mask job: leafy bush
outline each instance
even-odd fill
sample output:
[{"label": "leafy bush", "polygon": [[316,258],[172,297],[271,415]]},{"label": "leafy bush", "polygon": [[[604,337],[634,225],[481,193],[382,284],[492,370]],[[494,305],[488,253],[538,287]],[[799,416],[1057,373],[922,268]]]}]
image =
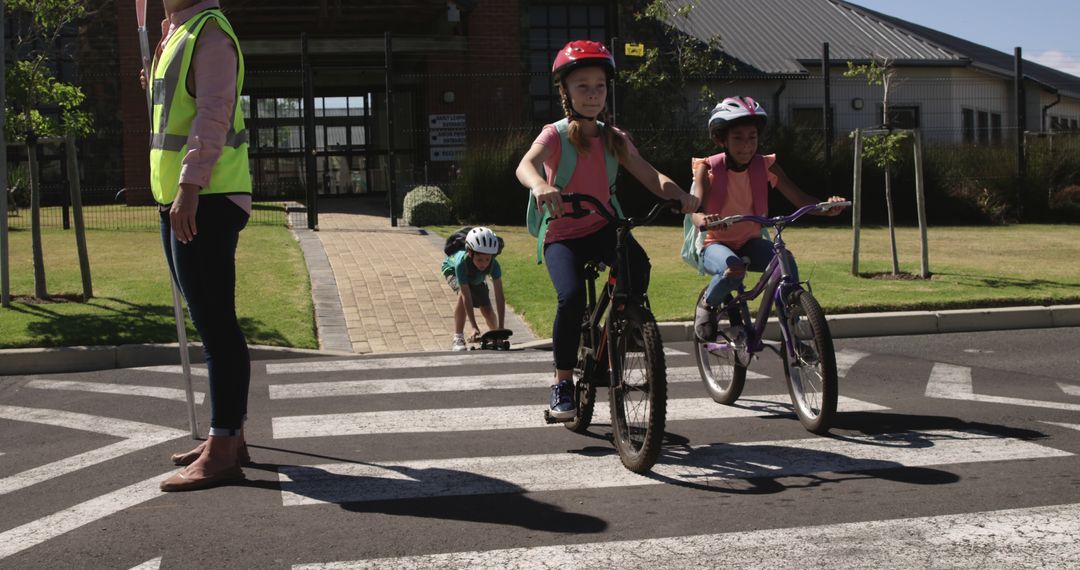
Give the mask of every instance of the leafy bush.
[{"label": "leafy bush", "polygon": [[416,186],[404,197],[403,208],[403,220],[407,225],[414,226],[443,225],[455,223],[451,210],[451,201],[437,186]]},{"label": "leafy bush", "polygon": [[528,191],[522,188],[515,174],[517,166],[532,140],[530,134],[523,131],[513,131],[502,137],[496,137],[486,141],[471,142],[461,166],[461,172],[452,194],[454,209],[461,222],[473,224],[504,224],[519,225],[524,223],[526,202],[528,198]]}]

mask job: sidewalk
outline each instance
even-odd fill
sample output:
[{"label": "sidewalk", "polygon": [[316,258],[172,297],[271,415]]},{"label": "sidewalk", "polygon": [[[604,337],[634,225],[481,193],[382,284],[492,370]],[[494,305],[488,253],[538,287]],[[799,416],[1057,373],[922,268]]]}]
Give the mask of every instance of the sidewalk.
[{"label": "sidewalk", "polygon": [[[453,304],[455,296],[440,274],[439,268],[444,258],[442,238],[408,226],[391,227],[387,206],[382,199],[362,198],[343,198],[320,200],[319,232],[296,228],[311,274],[321,349],[361,353],[449,350],[453,327]],[[524,343],[534,339],[526,324],[507,306],[506,326],[514,331],[513,343]],[[483,327],[483,319],[477,312],[478,322]]]}]

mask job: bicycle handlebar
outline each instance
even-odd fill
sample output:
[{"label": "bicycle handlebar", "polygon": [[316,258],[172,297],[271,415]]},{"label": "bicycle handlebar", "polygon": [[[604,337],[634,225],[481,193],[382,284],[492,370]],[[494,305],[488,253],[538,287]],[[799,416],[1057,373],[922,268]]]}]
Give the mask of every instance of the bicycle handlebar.
[{"label": "bicycle handlebar", "polygon": [[852,203],[848,201],[841,202],[822,202],[801,207],[793,213],[785,216],[768,217],[753,215],[740,215],[730,216],[698,226],[700,231],[706,231],[714,228],[727,229],[733,224],[746,221],[756,222],[764,226],[773,227],[793,222],[811,212],[820,211],[826,211],[836,208],[850,207]]},{"label": "bicycle handlebar", "polygon": [[[563,202],[572,204],[573,209],[569,216],[575,218],[580,218],[593,213],[598,213],[608,221],[612,223],[624,223],[631,227],[650,224],[666,209],[680,210],[681,206],[680,200],[667,200],[657,203],[646,216],[621,220],[615,216],[596,198],[590,195],[577,193],[568,193],[562,195]],[[582,202],[586,202],[593,205],[595,209],[581,208]]]}]

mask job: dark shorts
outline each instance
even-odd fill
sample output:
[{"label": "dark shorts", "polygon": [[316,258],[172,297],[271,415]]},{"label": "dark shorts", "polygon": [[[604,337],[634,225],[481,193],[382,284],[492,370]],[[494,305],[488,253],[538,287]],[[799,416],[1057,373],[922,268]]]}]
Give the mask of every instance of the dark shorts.
[{"label": "dark shorts", "polygon": [[[478,284],[469,284],[473,307],[485,307],[491,305],[488,288],[485,281]],[[461,289],[455,275],[452,273],[446,276],[446,280],[452,290],[456,293]]]}]

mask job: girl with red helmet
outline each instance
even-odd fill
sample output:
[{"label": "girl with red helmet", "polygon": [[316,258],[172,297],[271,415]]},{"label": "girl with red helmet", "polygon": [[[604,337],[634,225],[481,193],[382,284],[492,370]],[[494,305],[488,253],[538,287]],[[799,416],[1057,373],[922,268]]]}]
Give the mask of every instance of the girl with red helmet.
[{"label": "girl with red helmet", "polygon": [[[615,252],[615,228],[598,213],[578,219],[562,216],[571,210],[561,199],[562,192],[590,194],[606,204],[613,214],[618,210],[611,203],[609,164],[625,168],[649,190],[660,198],[680,200],[684,214],[695,211],[699,201],[685,192],[668,177],[660,173],[642,157],[624,132],[604,123],[608,86],[615,72],[614,58],[604,45],[596,42],[579,40],[569,42],[558,53],[553,63],[552,72],[561,96],[565,118],[557,123],[547,125],[523,157],[516,171],[519,181],[530,190],[540,212],[548,211],[552,217],[543,239],[543,256],[558,297],[553,333],[556,374],[552,388],[550,416],[563,421],[572,420],[575,414],[572,377],[575,365],[585,302],[583,270],[586,261],[597,260],[612,264]],[[647,254],[631,236],[629,269],[636,296],[647,291],[650,266]],[[572,175],[559,176],[560,160],[564,154],[576,155]]]},{"label": "girl with red helmet", "polygon": [[[776,155],[758,155],[758,142],[767,122],[767,115],[763,107],[751,97],[727,97],[713,109],[708,122],[709,136],[724,152],[702,159],[692,159],[694,174],[693,194],[703,203],[702,213],[693,213],[693,223],[698,226],[710,221],[733,215],[767,215],[769,191],[775,187],[796,207],[818,203],[817,199],[803,191],[790,180],[776,161]],[[710,341],[715,338],[715,308],[742,283],[747,267],[742,258],[750,258],[749,269],[763,271],[773,255],[772,242],[762,237],[758,225],[740,222],[725,229],[712,229],[706,234],[701,254],[705,271],[713,277],[695,315],[695,332],[701,340]],[[843,209],[833,208],[819,215],[838,215]],[[843,201],[842,197],[832,196],[829,201]]]}]

